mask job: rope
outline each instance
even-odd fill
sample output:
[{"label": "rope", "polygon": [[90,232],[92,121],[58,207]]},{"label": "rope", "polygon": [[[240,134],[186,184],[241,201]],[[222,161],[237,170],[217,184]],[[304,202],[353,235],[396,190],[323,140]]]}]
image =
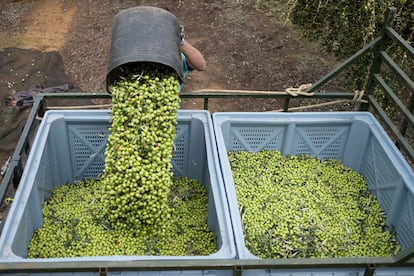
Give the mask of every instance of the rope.
[{"label": "rope", "polygon": [[[205,89],[194,91],[201,94],[206,91],[220,93],[224,92],[228,93],[247,94],[281,94],[285,95],[287,94],[294,97],[301,95],[308,96],[312,96],[315,94],[312,92],[307,92],[305,91],[313,85],[310,83],[300,85],[297,89],[292,87],[285,89],[285,91],[266,91],[244,90],[233,90]],[[368,103],[368,101],[362,99],[364,95],[364,90],[355,90],[353,99],[351,101],[347,100],[339,100],[316,104],[304,106],[294,107],[288,108],[288,111],[307,109],[326,106],[336,104],[350,102],[354,104]],[[73,109],[77,110],[79,109],[96,108],[110,108],[113,104],[105,104],[101,105],[94,105],[72,106],[49,106],[48,109],[67,110]],[[285,110],[280,109],[278,110],[267,111],[269,112],[280,112]],[[36,119],[41,119],[40,117]]]},{"label": "rope", "polygon": [[300,88],[288,88],[285,90],[287,94],[288,94],[291,96],[295,96],[295,97],[299,95],[312,96],[315,94],[313,92],[309,92],[303,91],[311,87],[313,85],[310,83],[307,84],[303,84],[298,87]]},{"label": "rope", "polygon": [[[342,103],[349,102],[349,100],[335,100],[337,101],[332,101],[323,103],[315,104],[311,105],[294,107],[288,108],[288,111],[302,110],[307,109],[313,108],[326,106],[336,104]],[[267,112],[281,112],[285,110],[283,109],[279,109],[277,110],[272,110]]]},{"label": "rope", "polygon": [[[331,105],[350,102],[354,104],[355,104],[355,109],[357,109],[357,105],[356,104],[364,103],[368,103],[368,101],[366,100],[361,100],[364,95],[364,91],[356,90],[355,89],[353,98],[351,101],[347,100],[338,100],[327,102],[316,104],[311,105],[303,106],[288,108],[288,111],[292,111],[299,110],[308,109],[317,107],[321,107]],[[277,110],[267,111],[269,112],[281,112],[285,110],[283,109],[279,109]]]},{"label": "rope", "polygon": [[[220,93],[224,92],[228,93],[247,94],[281,94],[285,95],[287,94],[295,97],[299,95],[312,96],[315,94],[312,92],[306,92],[305,90],[309,88],[313,84],[309,83],[307,84],[303,84],[296,88],[288,88],[284,91],[264,91],[242,90],[235,90],[203,89],[194,92],[202,94],[207,91],[215,93],[215,92]],[[73,110],[92,108],[110,108],[113,104],[105,104],[101,105],[92,105],[70,106],[48,106],[48,109],[63,110],[68,110],[75,109]]]},{"label": "rope", "polygon": [[364,91],[362,90],[355,90],[354,93],[354,98],[352,100],[353,103],[368,103],[368,101],[366,100],[362,100],[362,99],[364,95]]},{"label": "rope", "polygon": [[240,95],[247,94],[257,94],[262,95],[260,94],[267,95],[273,94],[276,95],[288,95],[293,96],[295,97],[301,95],[308,96],[312,96],[315,94],[312,92],[306,92],[305,90],[309,88],[313,84],[309,83],[307,84],[303,84],[301,85],[297,88],[290,87],[290,88],[285,89],[285,91],[268,91],[246,90],[239,90],[207,89],[203,89],[195,91],[192,93],[202,94],[206,92],[219,93],[229,93],[242,94]]},{"label": "rope", "polygon": [[11,157],[10,155],[7,160],[6,160],[4,164],[1,168],[0,171],[0,175],[3,176],[5,175],[3,174],[5,174],[10,163]]}]

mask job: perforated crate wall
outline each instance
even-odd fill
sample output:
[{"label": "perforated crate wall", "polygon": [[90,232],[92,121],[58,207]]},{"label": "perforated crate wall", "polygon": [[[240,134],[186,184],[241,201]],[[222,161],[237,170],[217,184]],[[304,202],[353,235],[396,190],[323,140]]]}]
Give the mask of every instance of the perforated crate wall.
[{"label": "perforated crate wall", "polygon": [[[66,119],[63,125],[55,122],[52,127],[57,131],[51,130],[51,141],[47,141],[50,145],[45,150],[52,148],[61,152],[65,162],[64,171],[71,171],[70,175],[74,178],[66,181],[75,182],[85,179],[92,179],[97,177],[102,174],[105,160],[105,149],[109,132],[109,121],[98,121],[91,123],[86,121],[82,122],[75,120],[73,121]],[[203,126],[199,126],[192,121],[182,120],[176,127],[176,137],[174,143],[172,164],[174,175],[178,177],[186,176],[193,171],[192,166],[196,166],[200,167],[204,165],[206,151],[201,147],[196,151],[194,147],[197,142],[193,141],[204,137],[194,138],[197,132],[203,133]],[[52,167],[57,165],[53,164],[44,170],[48,173]],[[46,159],[54,159],[55,157],[46,154]],[[193,159],[191,162],[186,162],[189,157]],[[182,110],[180,114],[185,114]],[[196,176],[200,173],[196,171]],[[54,160],[58,162],[63,160]]]},{"label": "perforated crate wall", "polygon": [[[297,155],[306,154],[316,156],[322,159],[337,159],[342,156],[344,140],[348,134],[349,127],[340,125],[330,124],[331,125],[311,126],[305,126],[297,125],[293,137],[289,137],[294,141],[292,152]],[[231,137],[228,146],[228,151],[238,151],[245,150],[255,152],[262,150],[285,150],[283,143],[287,131],[286,126],[273,126],[264,124],[257,122],[255,126],[249,125],[240,125],[236,122],[231,128]]]},{"label": "perforated crate wall", "polygon": [[76,182],[82,179],[92,179],[97,177],[102,173],[105,160],[104,152],[109,132],[107,125],[97,126],[88,126],[75,124],[73,125],[68,125],[68,129],[71,152],[73,153],[74,173],[74,178]]}]

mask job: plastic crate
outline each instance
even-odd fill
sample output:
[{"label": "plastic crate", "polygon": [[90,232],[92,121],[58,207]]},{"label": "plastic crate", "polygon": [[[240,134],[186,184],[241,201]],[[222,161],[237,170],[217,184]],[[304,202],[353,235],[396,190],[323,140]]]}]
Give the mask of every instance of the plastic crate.
[{"label": "plastic crate", "polygon": [[[397,238],[403,249],[414,245],[414,176],[411,168],[371,113],[365,112],[314,112],[284,113],[222,112],[212,114],[214,128],[225,187],[227,193],[238,255],[239,259],[253,259],[257,258],[246,248],[231,169],[228,157],[228,152],[235,151],[245,151],[276,150],[280,151],[285,155],[297,155],[306,154],[322,159],[335,159],[340,160],[347,166],[362,174],[367,182],[368,188],[377,198],[381,207],[387,216],[386,225],[395,229]],[[258,270],[252,271],[246,270],[244,275],[291,275],[271,270],[267,271]],[[287,270],[294,275],[314,275],[323,274],[325,270],[310,270],[301,274],[299,270]],[[343,271],[338,275],[358,275],[364,271],[356,268]],[[295,259],[294,263],[300,268],[301,260]],[[414,269],[410,270],[414,276]]]},{"label": "plastic crate", "polygon": [[[211,259],[235,259],[236,252],[226,197],[218,163],[218,157],[210,114],[206,111],[179,111],[173,159],[174,174],[179,177],[184,176],[196,179],[203,185],[207,186],[208,200],[208,227],[216,234],[217,246],[217,252],[207,256],[103,256],[68,258],[26,259],[28,246],[35,230],[42,226],[43,220],[41,210],[43,203],[50,195],[54,188],[66,183],[74,183],[82,179],[95,178],[102,173],[104,164],[104,152],[108,134],[109,121],[111,116],[109,110],[87,110],[83,111],[48,111],[45,115],[36,134],[28,160],[0,239],[0,262],[21,262],[24,267],[24,262],[50,263],[52,268],[54,262],[70,262],[76,265],[86,263],[93,264],[100,261],[107,261],[118,262],[140,260],[188,260]],[[147,275],[188,275],[189,271],[182,270],[162,273],[151,271]],[[215,275],[228,275],[228,271],[221,270],[216,272],[206,271],[191,271],[192,275],[203,275],[211,273]],[[131,275],[126,270],[113,275]],[[134,272],[133,275],[144,275],[144,272]]]}]

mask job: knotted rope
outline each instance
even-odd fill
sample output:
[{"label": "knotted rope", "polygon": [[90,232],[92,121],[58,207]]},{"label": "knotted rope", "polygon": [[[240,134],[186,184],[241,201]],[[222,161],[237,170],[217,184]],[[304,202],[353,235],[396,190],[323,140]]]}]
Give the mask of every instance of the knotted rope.
[{"label": "knotted rope", "polygon": [[301,95],[309,96],[313,96],[315,94],[312,92],[308,92],[304,91],[306,90],[312,86],[312,84],[310,83],[306,84],[303,84],[298,87],[300,88],[289,88],[285,89],[286,93],[290,95],[295,97]]},{"label": "knotted rope", "polygon": [[307,84],[303,84],[301,85],[297,88],[291,87],[284,90],[286,91],[279,91],[247,90],[237,90],[215,89],[203,89],[192,92],[192,93],[196,94],[217,93],[223,93],[244,95],[249,94],[270,95],[274,94],[275,95],[288,95],[293,96],[295,97],[301,95],[308,96],[312,96],[315,94],[312,92],[306,92],[305,90],[309,88],[313,84],[309,83]]}]

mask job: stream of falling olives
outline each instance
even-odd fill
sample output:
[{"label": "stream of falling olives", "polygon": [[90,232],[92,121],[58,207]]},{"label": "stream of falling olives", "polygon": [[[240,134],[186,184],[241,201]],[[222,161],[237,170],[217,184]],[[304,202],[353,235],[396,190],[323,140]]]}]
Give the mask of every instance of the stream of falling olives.
[{"label": "stream of falling olives", "polygon": [[174,178],[171,163],[177,118],[180,101],[178,75],[167,67],[150,63],[145,63],[127,72],[112,87],[112,111],[110,131],[105,152],[104,172],[100,178],[62,186],[55,189],[51,197],[45,203],[43,209],[44,225],[35,232],[30,244],[28,258],[127,255],[158,255],[179,256],[208,255],[217,251],[215,235],[207,226],[208,200],[205,186],[192,179],[184,178]]}]

